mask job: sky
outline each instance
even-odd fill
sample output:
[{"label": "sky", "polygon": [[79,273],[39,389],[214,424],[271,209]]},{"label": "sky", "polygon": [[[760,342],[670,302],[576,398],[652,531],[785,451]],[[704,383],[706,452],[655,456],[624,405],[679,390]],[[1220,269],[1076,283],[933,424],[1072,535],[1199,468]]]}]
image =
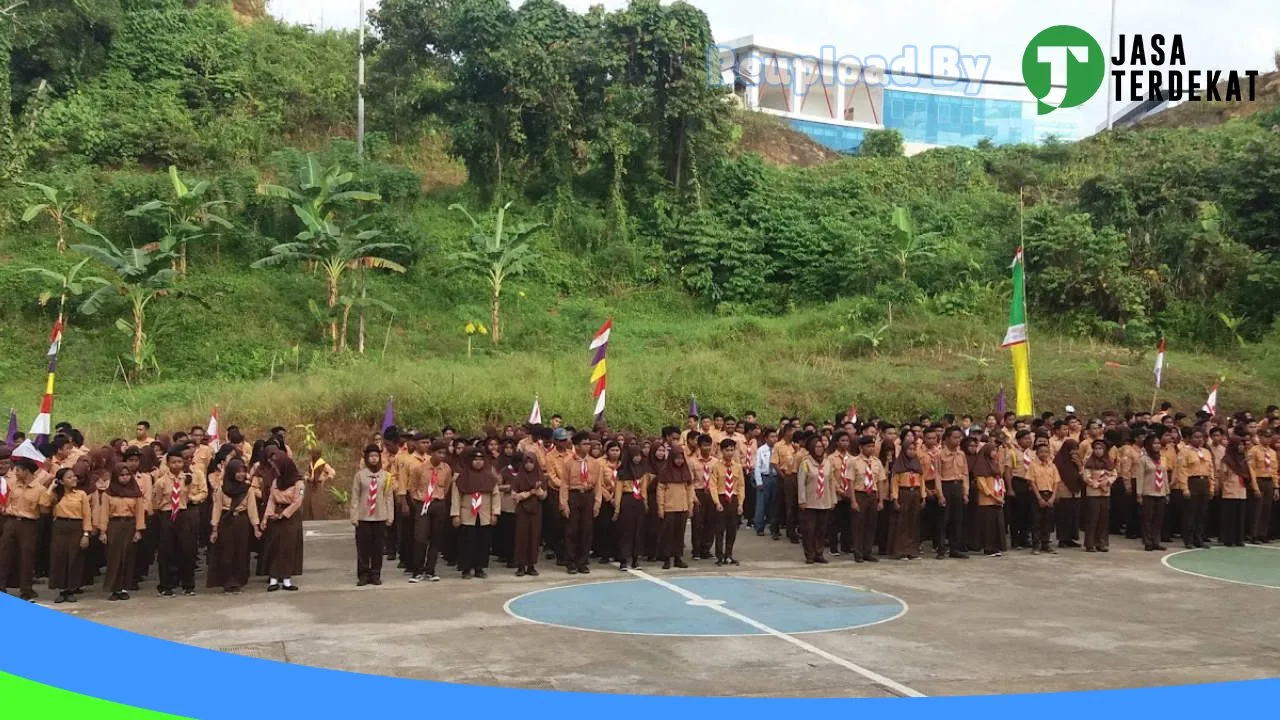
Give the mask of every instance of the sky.
[{"label": "sky", "polygon": [[[955,47],[966,55],[991,57],[986,79],[1021,81],[1021,55],[1031,38],[1050,25],[1069,24],[1083,28],[1106,45],[1112,0],[895,0],[785,0],[691,0],[708,15],[717,42],[754,34],[761,43],[817,57],[824,46],[834,46],[837,55],[899,57],[905,45],[919,47],[920,71],[929,73],[930,47]],[[1274,70],[1273,55],[1280,46],[1280,13],[1274,0],[1116,0],[1115,34],[1181,34],[1188,59],[1186,69],[1225,70]],[[294,22],[326,28],[352,28],[358,24],[358,0],[269,0],[269,10],[276,16]],[[1107,118],[1105,89],[1079,110],[1080,129],[1090,131]],[[566,6],[579,11],[600,3],[610,10],[625,6],[626,0],[560,0]],[[365,0],[371,8],[378,0]]]}]

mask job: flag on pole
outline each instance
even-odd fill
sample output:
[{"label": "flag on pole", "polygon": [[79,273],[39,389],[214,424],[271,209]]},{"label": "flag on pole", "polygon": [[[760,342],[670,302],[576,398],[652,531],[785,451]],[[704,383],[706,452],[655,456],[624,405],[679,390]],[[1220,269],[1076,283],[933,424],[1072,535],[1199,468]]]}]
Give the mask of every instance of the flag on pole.
[{"label": "flag on pole", "polygon": [[220,436],[219,410],[216,404],[212,411],[211,416],[206,431],[206,435],[209,441],[210,446],[215,452],[221,447]]},{"label": "flag on pole", "polygon": [[16,412],[16,409],[11,408],[9,415],[8,427],[5,439],[5,444],[11,447],[18,432],[18,420]]},{"label": "flag on pole", "polygon": [[612,327],[612,320],[610,317],[596,334],[589,345],[589,349],[595,351],[592,362],[592,370],[590,381],[595,402],[594,414],[596,424],[603,423],[606,404],[606,355],[608,343]]},{"label": "flag on pole", "polygon": [[1006,400],[1003,387],[1001,387],[996,398],[995,405],[995,412],[997,416],[1003,418],[1003,417],[1007,411]]},{"label": "flag on pole", "polygon": [[690,399],[689,413],[689,417],[698,417],[699,415],[698,405],[697,404],[695,395],[691,394]]},{"label": "flag on pole", "polygon": [[535,395],[535,401],[528,419],[528,423],[532,425],[537,425],[542,423],[542,417],[539,398]]},{"label": "flag on pole", "polygon": [[1016,413],[1020,416],[1028,416],[1033,414],[1033,407],[1029,366],[1029,347],[1027,325],[1025,295],[1025,268],[1023,248],[1019,245],[1012,264],[1012,296],[1009,325],[1002,347],[1010,348],[1014,373],[1016,401]]},{"label": "flag on pole", "polygon": [[858,420],[857,409],[855,404],[851,403],[845,418],[845,423],[852,423],[856,424]]},{"label": "flag on pole", "polygon": [[1158,352],[1156,360],[1154,372],[1155,376],[1155,386],[1158,390],[1161,386],[1163,371],[1165,362],[1166,342],[1164,337],[1161,337],[1158,347]]},{"label": "flag on pole", "polygon": [[60,314],[52,330],[48,354],[48,373],[45,393],[42,399],[40,410],[28,434],[37,442],[45,442],[51,433],[51,415],[52,411],[57,360],[62,338],[63,318]]},{"label": "flag on pole", "polygon": [[1212,388],[1205,404],[1202,408],[1203,411],[1208,413],[1211,417],[1216,415],[1219,384],[1215,383]]},{"label": "flag on pole", "polygon": [[38,450],[29,438],[16,448],[12,453],[12,458],[24,458],[35,462],[38,466],[43,467],[47,461],[47,457]]},{"label": "flag on pole", "polygon": [[384,412],[384,417],[382,423],[380,432],[383,434],[395,424],[394,417],[393,400],[393,396],[388,398],[388,399]]}]

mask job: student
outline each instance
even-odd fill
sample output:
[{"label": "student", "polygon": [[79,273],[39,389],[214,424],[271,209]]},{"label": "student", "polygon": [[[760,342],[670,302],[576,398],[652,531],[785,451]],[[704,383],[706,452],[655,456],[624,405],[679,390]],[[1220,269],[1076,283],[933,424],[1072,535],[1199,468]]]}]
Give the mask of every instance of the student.
[{"label": "student", "polygon": [[1186,501],[1183,514],[1182,537],[1186,549],[1207,547],[1205,536],[1209,501],[1214,494],[1216,482],[1213,453],[1205,447],[1205,434],[1200,430],[1192,430],[1188,436],[1188,441],[1180,450],[1177,457],[1177,481],[1186,491]]},{"label": "student", "polygon": [[305,488],[304,503],[302,511],[302,521],[326,520],[327,510],[327,485],[332,482],[336,474],[334,468],[323,459],[320,447],[309,449],[310,467]]},{"label": "student", "polygon": [[740,459],[737,442],[729,436],[720,442],[721,458],[721,471],[713,477],[710,495],[717,505],[717,520],[715,530],[715,552],[718,566],[731,565],[736,566],[740,564],[734,557],[734,549],[743,511],[744,496],[743,487],[744,472]]},{"label": "student", "polygon": [[429,442],[424,434],[414,433],[395,457],[391,471],[397,511],[394,522],[396,537],[396,554],[399,560],[397,566],[408,574],[412,573],[415,520],[421,509],[409,498],[408,489],[419,468],[427,460],[429,449]]},{"label": "student", "polygon": [[679,429],[675,426],[670,426],[663,431],[663,437],[651,444],[647,457],[646,471],[648,478],[646,500],[647,508],[644,522],[645,556],[650,563],[659,559],[663,545],[663,522],[659,515],[658,490],[657,478],[660,470],[667,462],[672,443],[678,443]]},{"label": "student", "polygon": [[452,485],[456,479],[456,474],[448,462],[449,445],[442,441],[435,441],[429,447],[430,455],[428,461],[419,466],[410,491],[421,505],[415,519],[413,558],[411,583],[418,583],[423,581],[438,582],[437,566],[451,522]]},{"label": "student", "polygon": [[658,516],[662,523],[662,536],[660,554],[664,561],[663,569],[688,567],[683,558],[685,529],[690,511],[694,507],[695,499],[692,476],[682,447],[673,446],[657,474],[657,492]]},{"label": "student", "polygon": [[33,589],[37,539],[37,521],[40,516],[39,501],[46,487],[36,477],[39,466],[27,457],[14,456],[12,474],[7,478],[8,500],[5,511],[6,516],[3,532],[0,536],[0,586],[10,586],[16,568],[16,577],[21,599],[31,601],[37,599],[38,595]]},{"label": "student", "polygon": [[1085,485],[1084,528],[1084,543],[1086,552],[1109,552],[1109,536],[1111,488],[1117,477],[1114,463],[1110,455],[1106,440],[1096,439],[1091,444],[1091,453],[1084,465],[1083,480]]},{"label": "student", "polygon": [[293,461],[287,453],[275,453],[269,461],[276,473],[276,478],[270,489],[265,514],[261,521],[266,557],[266,570],[269,580],[267,591],[272,592],[279,590],[294,591],[300,589],[291,579],[302,572],[302,531],[300,511],[305,496],[305,483]]},{"label": "student", "polygon": [[1061,480],[1055,492],[1055,516],[1058,544],[1058,548],[1076,548],[1081,546],[1076,540],[1079,526],[1079,500],[1083,493],[1082,461],[1078,454],[1080,445],[1077,440],[1069,437],[1063,439],[1055,456],[1055,461]]},{"label": "student", "polygon": [[969,468],[977,493],[979,537],[982,552],[988,557],[1002,557],[1004,535],[1003,511],[1006,495],[1005,481],[996,456],[997,445],[993,441],[982,445],[972,457]]},{"label": "student", "polygon": [[[774,508],[778,491],[778,475],[774,459],[774,451],[778,438],[778,433],[770,428],[765,428],[761,433],[761,442],[756,454],[753,478],[756,491],[755,496],[756,500],[753,525],[757,536],[764,536],[766,523],[772,514],[776,526],[776,515]],[[773,539],[777,540],[778,536],[774,534]]]},{"label": "student", "polygon": [[879,512],[883,509],[883,491],[887,491],[887,476],[884,466],[876,456],[875,439],[864,435],[858,439],[859,454],[849,463],[852,483],[853,545],[854,560],[858,563],[879,561],[878,557],[872,552]]},{"label": "student", "polygon": [[1251,495],[1257,494],[1257,490],[1250,475],[1246,459],[1251,439],[1246,435],[1239,435],[1238,430],[1236,435],[1229,440],[1220,466],[1221,508],[1220,540],[1225,547],[1244,547],[1245,511],[1246,499]]},{"label": "student", "polygon": [[564,518],[561,513],[561,497],[563,485],[563,475],[566,462],[573,456],[568,433],[563,427],[556,426],[551,435],[551,445],[545,455],[545,469],[547,474],[548,488],[547,497],[544,501],[543,534],[547,550],[546,559],[556,561],[558,565],[566,565],[564,548],[565,528]]},{"label": "student", "polygon": [[614,514],[615,529],[617,534],[619,570],[624,571],[630,562],[630,568],[639,568],[639,556],[644,553],[645,524],[648,507],[649,486],[652,480],[641,445],[629,444],[623,447],[622,460],[617,477],[617,502]]},{"label": "student", "polygon": [[1136,465],[1137,501],[1141,506],[1142,534],[1145,551],[1162,551],[1167,549],[1160,542],[1160,536],[1163,525],[1163,518],[1168,499],[1170,481],[1164,463],[1160,437],[1153,433],[1146,436],[1144,443],[1144,451]]},{"label": "student", "polygon": [[595,518],[592,536],[595,554],[600,563],[611,563],[618,555],[615,521],[619,470],[622,464],[622,444],[616,440],[611,440],[604,445],[604,455],[602,461],[602,477],[600,491],[600,509]]},{"label": "student", "polygon": [[197,549],[199,512],[194,503],[203,502],[207,494],[207,486],[201,477],[198,481],[184,456],[185,446],[175,444],[166,455],[165,467],[153,483],[152,506],[156,522],[156,543],[158,551],[159,576],[158,595],[171,598],[180,584],[185,596],[195,596],[195,569]]},{"label": "student", "polygon": [[853,477],[852,463],[853,455],[850,451],[851,437],[848,433],[842,431],[834,434],[832,443],[828,445],[824,442],[824,460],[826,475],[830,480],[830,488],[834,493],[833,504],[827,515],[825,524],[826,528],[824,540],[832,557],[839,557],[842,552],[849,555],[854,555],[855,520],[853,514],[854,510]]},{"label": "student", "polygon": [[499,475],[500,509],[498,520],[493,535],[493,545],[492,554],[497,557],[498,561],[511,569],[515,568],[514,557],[515,503],[512,497],[511,482],[519,471],[522,458],[517,456],[515,450],[515,440],[504,437],[500,442],[500,456],[495,465]]},{"label": "student", "polygon": [[105,500],[99,507],[96,523],[99,538],[105,547],[106,567],[103,589],[110,592],[109,601],[129,600],[129,587],[136,575],[135,564],[135,554],[146,528],[146,512],[150,504],[136,480],[136,476],[130,464],[117,464],[111,471],[110,480],[105,492]]},{"label": "student", "polygon": [[1273,446],[1276,438],[1274,429],[1268,429],[1260,433],[1260,442],[1248,452],[1248,466],[1258,493],[1253,515],[1247,519],[1249,532],[1255,543],[1269,544],[1272,536],[1271,522],[1276,491],[1275,481],[1277,464],[1277,453]]},{"label": "student", "polygon": [[451,488],[453,527],[458,528],[458,550],[457,567],[463,579],[486,578],[491,540],[492,527],[496,525],[500,509],[501,495],[498,489],[499,479],[487,461],[483,450],[473,449],[466,455],[466,462]]},{"label": "student", "polygon": [[835,485],[839,480],[834,474],[835,467],[830,458],[825,457],[825,444],[819,436],[808,440],[808,456],[802,460],[798,468],[797,485],[797,500],[800,510],[802,548],[806,564],[829,564],[823,552],[828,537],[827,526],[831,509],[836,504],[837,496]]},{"label": "student", "polygon": [[78,488],[79,480],[72,468],[61,468],[55,475],[55,481],[40,497],[40,507],[45,510],[52,509],[53,527],[48,588],[52,590],[60,590],[54,603],[75,602],[83,576],[83,552],[88,548],[93,526],[90,504],[88,495]]},{"label": "student", "polygon": [[922,506],[923,468],[916,451],[916,436],[908,431],[901,434],[900,449],[890,468],[890,496],[896,516],[896,522],[890,554],[901,560],[920,560],[920,514]]},{"label": "student", "polygon": [[965,507],[969,501],[968,482],[969,478],[967,458],[961,446],[963,434],[957,426],[946,430],[943,447],[938,451],[938,476],[941,492],[938,498],[938,527],[936,535],[940,543],[945,533],[946,546],[939,544],[936,552],[937,560],[949,557],[957,559],[967,559],[968,555],[962,550],[965,546],[963,524]]},{"label": "student", "polygon": [[1029,475],[1028,479],[1036,500],[1033,530],[1032,555],[1043,553],[1056,554],[1057,550],[1052,547],[1051,538],[1054,528],[1054,506],[1057,488],[1061,482],[1061,477],[1053,458],[1051,443],[1048,438],[1041,438],[1034,441],[1035,456],[1027,471]]},{"label": "student", "polygon": [[395,513],[393,488],[383,464],[383,453],[375,444],[365,446],[361,469],[354,474],[350,499],[350,520],[355,529],[357,564],[357,587],[382,584],[381,575],[386,535],[394,521]]},{"label": "student", "polygon": [[1036,504],[1035,497],[1028,478],[1029,467],[1035,456],[1033,445],[1035,437],[1031,431],[1023,429],[1016,432],[1013,445],[1006,454],[1005,471],[1005,478],[1010,491],[1007,511],[1010,522],[1010,546],[1015,550],[1023,548],[1033,547],[1031,539],[1034,512]]},{"label": "student", "polygon": [[542,503],[547,494],[546,476],[535,454],[530,453],[519,456],[516,473],[510,482],[511,497],[515,507],[515,525],[513,561],[516,566],[516,576],[538,576],[536,565],[541,544]]},{"label": "student", "polygon": [[714,440],[711,434],[701,434],[696,437],[697,454],[690,459],[688,463],[693,479],[693,486],[695,494],[695,505],[691,519],[691,555],[694,560],[706,559],[710,557],[718,515],[716,509],[719,505],[718,497],[713,497],[715,477],[722,475],[724,471],[721,461],[713,452]]},{"label": "student", "polygon": [[589,573],[589,554],[592,544],[593,521],[600,509],[601,497],[601,487],[604,482],[605,466],[602,462],[590,456],[590,436],[586,433],[579,433],[573,437],[575,452],[563,463],[562,476],[564,483],[559,499],[561,516],[565,519],[565,560],[568,574]]},{"label": "student", "polygon": [[210,588],[222,587],[225,594],[240,594],[250,580],[250,551],[251,539],[261,535],[260,520],[257,511],[257,490],[250,485],[248,468],[242,459],[234,457],[223,466],[221,480],[215,489],[212,506],[209,563],[206,586]]},{"label": "student", "polygon": [[795,440],[797,429],[796,424],[792,424],[781,430],[779,439],[773,449],[773,465],[777,470],[779,478],[779,490],[774,504],[777,510],[772,528],[772,535],[776,538],[780,536],[782,527],[785,527],[787,539],[794,544],[799,544],[798,522],[797,475],[801,459],[800,448]]}]

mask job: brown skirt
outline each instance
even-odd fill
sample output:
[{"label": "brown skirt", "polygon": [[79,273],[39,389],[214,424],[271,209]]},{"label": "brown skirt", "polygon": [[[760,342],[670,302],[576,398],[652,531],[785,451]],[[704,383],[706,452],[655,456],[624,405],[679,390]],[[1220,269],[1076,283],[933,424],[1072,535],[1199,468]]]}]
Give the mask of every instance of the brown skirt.
[{"label": "brown skirt", "polygon": [[269,521],[264,536],[264,552],[266,559],[265,573],[271,578],[281,579],[294,577],[301,574],[302,566],[302,521],[296,513],[292,517]]},{"label": "brown skirt", "polygon": [[133,538],[136,528],[134,517],[116,517],[110,519],[108,523],[106,549],[107,567],[103,586],[104,590],[111,592],[124,591],[134,579],[135,546]]},{"label": "brown skirt", "polygon": [[327,511],[327,487],[325,483],[318,483],[307,481],[301,510],[302,520],[309,521],[326,519]]},{"label": "brown skirt", "polygon": [[236,515],[226,512],[221,516],[217,542],[211,544],[206,586],[210,588],[244,588],[249,582],[250,542],[253,536],[251,524],[247,513],[240,513]]},{"label": "brown skirt", "polygon": [[49,578],[48,587],[52,590],[71,590],[79,588],[83,575],[83,554],[80,547],[80,542],[83,536],[83,521],[79,519],[55,518],[52,529]]}]

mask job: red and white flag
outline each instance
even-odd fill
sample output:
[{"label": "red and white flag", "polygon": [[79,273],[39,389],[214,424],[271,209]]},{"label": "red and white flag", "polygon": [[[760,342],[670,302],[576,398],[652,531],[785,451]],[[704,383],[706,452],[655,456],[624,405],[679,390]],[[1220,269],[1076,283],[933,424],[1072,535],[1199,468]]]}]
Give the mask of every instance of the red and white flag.
[{"label": "red and white flag", "polygon": [[1205,405],[1201,409],[1212,417],[1212,416],[1216,416],[1218,392],[1219,386],[1216,382],[1211,390]]},{"label": "red and white flag", "polygon": [[539,398],[535,395],[535,400],[527,423],[535,425],[542,423],[542,417]]},{"label": "red and white flag", "polygon": [[221,446],[220,437],[219,411],[216,405],[212,411],[206,431],[206,436],[208,437],[210,447],[216,452]]},{"label": "red and white flag", "polygon": [[27,440],[12,451],[11,458],[23,458],[33,461],[38,467],[43,467],[47,461],[46,456],[41,453],[35,446],[31,440]]},{"label": "red and white flag", "polygon": [[856,424],[858,420],[857,411],[856,405],[851,404],[846,415],[845,422],[850,423]]},{"label": "red and white flag", "polygon": [[1154,372],[1155,378],[1155,385],[1158,390],[1161,386],[1162,378],[1165,361],[1166,343],[1165,338],[1162,337],[1158,346],[1158,352],[1156,360]]}]

